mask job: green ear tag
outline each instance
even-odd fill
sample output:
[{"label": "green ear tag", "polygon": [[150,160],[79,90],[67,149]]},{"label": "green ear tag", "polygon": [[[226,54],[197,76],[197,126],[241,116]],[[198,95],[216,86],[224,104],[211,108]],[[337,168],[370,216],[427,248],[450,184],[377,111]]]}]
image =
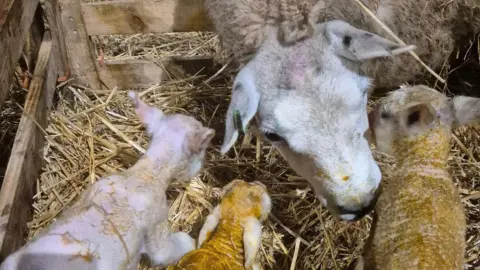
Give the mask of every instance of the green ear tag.
[{"label": "green ear tag", "polygon": [[240,134],[244,134],[244,132],[242,122],[241,115],[239,110],[234,110],[233,115],[233,120],[234,126],[237,131],[239,131]]}]

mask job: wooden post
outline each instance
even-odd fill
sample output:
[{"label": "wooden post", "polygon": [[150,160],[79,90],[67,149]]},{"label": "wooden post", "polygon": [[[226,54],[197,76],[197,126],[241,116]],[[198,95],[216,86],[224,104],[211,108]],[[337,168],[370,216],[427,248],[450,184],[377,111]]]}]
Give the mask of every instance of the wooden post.
[{"label": "wooden post", "polygon": [[41,45],[37,62],[24,107],[24,113],[20,121],[9,161],[0,193],[0,261],[23,245],[28,231],[27,224],[31,217],[32,202],[36,184],[43,158],[42,151],[44,135],[36,124],[45,129],[47,117],[48,97],[52,96],[49,92],[54,91],[55,87],[58,67],[55,67],[55,61],[50,61],[52,57],[52,41],[49,32],[46,32]]},{"label": "wooden post", "polygon": [[7,0],[0,2],[0,111],[8,95],[17,64],[23,49],[27,35],[29,35],[30,29],[39,0]]},{"label": "wooden post", "polygon": [[53,45],[53,50],[58,51],[61,63],[59,66],[66,74],[68,66],[67,50],[66,52],[65,38],[63,32],[60,14],[60,8],[58,0],[45,0],[43,5],[48,26],[51,34]]},{"label": "wooden post", "polygon": [[77,83],[94,89],[101,89],[101,84],[97,74],[94,54],[89,37],[86,32],[83,21],[79,0],[59,0],[61,18],[62,30],[65,40],[65,45],[68,57],[68,62],[72,76],[76,78]]}]

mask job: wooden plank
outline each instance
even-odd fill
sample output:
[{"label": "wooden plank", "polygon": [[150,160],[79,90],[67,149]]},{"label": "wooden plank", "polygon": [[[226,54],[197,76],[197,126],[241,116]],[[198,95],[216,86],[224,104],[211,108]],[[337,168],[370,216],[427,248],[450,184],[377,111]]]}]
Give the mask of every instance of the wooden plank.
[{"label": "wooden plank", "polygon": [[53,47],[52,51],[58,52],[58,57],[60,57],[60,64],[59,66],[66,74],[66,70],[68,66],[67,54],[64,35],[63,36],[63,32],[60,14],[60,8],[57,0],[44,0],[43,6],[47,23],[48,28],[50,31],[52,37]]},{"label": "wooden plank", "polygon": [[39,50],[40,48],[45,30],[44,25],[42,8],[38,5],[35,13],[33,22],[32,22],[30,31],[26,38],[22,55],[19,60],[20,70],[17,71],[20,77],[19,79],[23,88],[28,89],[31,79],[31,74],[33,74],[37,59]]},{"label": "wooden plank", "polygon": [[21,65],[23,60],[25,65],[28,72],[33,73],[37,58],[39,49],[42,41],[45,30],[44,25],[42,8],[38,4],[31,27],[30,32],[27,36],[25,41],[23,53],[23,57],[19,58]]},{"label": "wooden plank", "polygon": [[124,61],[105,61],[105,65],[101,67],[98,73],[101,81],[108,89],[112,89],[116,86],[120,89],[126,89],[145,86],[151,84],[159,83],[163,80],[164,72],[160,66],[153,62],[146,60],[126,60]]},{"label": "wooden plank", "polygon": [[213,27],[205,12],[203,0],[154,0],[131,1],[115,1],[88,3],[82,4],[82,11],[88,35],[101,35],[124,34],[178,32],[201,31],[211,31]]},{"label": "wooden plank", "polygon": [[49,32],[46,31],[41,47],[24,108],[24,114],[20,121],[16,136],[0,193],[0,261],[4,260],[9,254],[23,245],[28,231],[27,224],[31,217],[32,207],[32,199],[34,194],[36,182],[40,171],[43,160],[42,149],[45,136],[37,126],[35,122],[44,128],[47,121],[47,97],[52,95],[48,93],[54,90],[58,73],[54,72],[59,68],[54,66],[55,61],[50,61],[52,52],[52,41]]},{"label": "wooden plank", "polygon": [[[52,41],[52,57],[49,61],[53,61],[52,65],[57,69],[52,71],[58,74],[60,77],[68,74],[68,64],[66,47],[63,32],[61,21],[60,12],[60,8],[57,0],[45,0],[43,3],[43,7],[47,23],[47,28],[50,32]],[[49,102],[53,100],[54,91],[49,91],[50,96],[46,97]],[[49,109],[54,105],[50,102],[48,104]]]},{"label": "wooden plank", "polygon": [[180,67],[185,72],[192,75],[198,74],[201,75],[206,75],[211,74],[215,71],[213,59],[210,57],[169,57],[161,60],[157,63],[153,61],[145,60],[109,60],[105,61],[105,65],[99,69],[99,75],[102,82],[107,88],[112,89],[116,86],[120,89],[129,89],[137,87],[144,87],[150,85],[159,83],[165,79],[164,67],[167,69],[173,65]]},{"label": "wooden plank", "polygon": [[0,3],[0,111],[8,95],[17,64],[21,55],[25,42],[26,37],[29,33],[30,27],[33,20],[36,9],[38,5],[39,0],[7,0]]},{"label": "wooden plank", "polygon": [[66,49],[68,57],[68,62],[71,74],[76,80],[78,84],[95,89],[101,89],[101,85],[97,74],[96,67],[94,62],[95,56],[91,46],[91,42],[86,32],[82,18],[79,0],[59,0],[59,2],[61,17],[62,32],[64,36]]}]

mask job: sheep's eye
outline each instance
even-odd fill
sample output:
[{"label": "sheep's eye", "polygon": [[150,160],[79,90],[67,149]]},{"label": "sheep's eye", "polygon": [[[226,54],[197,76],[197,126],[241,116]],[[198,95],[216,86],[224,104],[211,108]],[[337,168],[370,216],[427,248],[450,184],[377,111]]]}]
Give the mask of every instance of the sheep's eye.
[{"label": "sheep's eye", "polygon": [[264,132],[265,137],[270,141],[275,142],[282,141],[283,139],[282,137],[274,133],[268,132]]},{"label": "sheep's eye", "polygon": [[389,119],[391,116],[392,115],[385,111],[382,111],[380,117],[383,119]]},{"label": "sheep's eye", "polygon": [[415,111],[411,113],[408,117],[407,123],[409,126],[414,124],[420,120],[420,113],[419,111]]}]

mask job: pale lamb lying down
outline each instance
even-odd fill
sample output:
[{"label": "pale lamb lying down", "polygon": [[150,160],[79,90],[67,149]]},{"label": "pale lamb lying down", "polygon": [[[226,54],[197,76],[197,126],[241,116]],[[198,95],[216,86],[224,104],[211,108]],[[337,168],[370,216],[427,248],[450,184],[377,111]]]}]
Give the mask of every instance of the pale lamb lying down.
[{"label": "pale lamb lying down", "polygon": [[450,147],[451,129],[465,124],[480,123],[480,99],[462,96],[449,99],[441,93],[422,85],[418,85],[393,91],[369,114],[373,140],[380,151],[393,155],[396,159],[397,165],[395,174],[380,194],[376,206],[371,232],[364,249],[364,258],[360,259],[356,269],[410,269],[429,269],[444,270],[463,269],[464,260],[466,220],[460,197],[448,171],[447,161]]},{"label": "pale lamb lying down", "polygon": [[165,115],[160,109],[149,106],[142,102],[134,92],[130,92],[139,119],[145,124],[152,139],[145,155],[133,166],[123,173],[115,174],[100,180],[86,190],[80,199],[46,230],[19,250],[9,256],[1,266],[1,270],[20,269],[50,269],[55,270],[98,269],[137,269],[140,255],[147,253],[153,264],[165,266],[175,262],[185,254],[195,248],[195,241],[185,232],[170,233],[168,223],[168,208],[165,192],[171,179],[188,180],[197,174],[202,167],[206,150],[215,132],[191,117],[179,114]]},{"label": "pale lamb lying down", "polygon": [[259,264],[256,260],[257,253],[259,252],[262,231],[261,224],[269,215],[271,207],[271,200],[265,186],[259,182],[254,182],[248,183],[242,180],[234,180],[223,188],[222,193],[222,201],[207,218],[200,232],[197,249],[188,253],[174,266],[169,266],[168,270],[180,269],[215,270],[242,270],[261,269]]}]

